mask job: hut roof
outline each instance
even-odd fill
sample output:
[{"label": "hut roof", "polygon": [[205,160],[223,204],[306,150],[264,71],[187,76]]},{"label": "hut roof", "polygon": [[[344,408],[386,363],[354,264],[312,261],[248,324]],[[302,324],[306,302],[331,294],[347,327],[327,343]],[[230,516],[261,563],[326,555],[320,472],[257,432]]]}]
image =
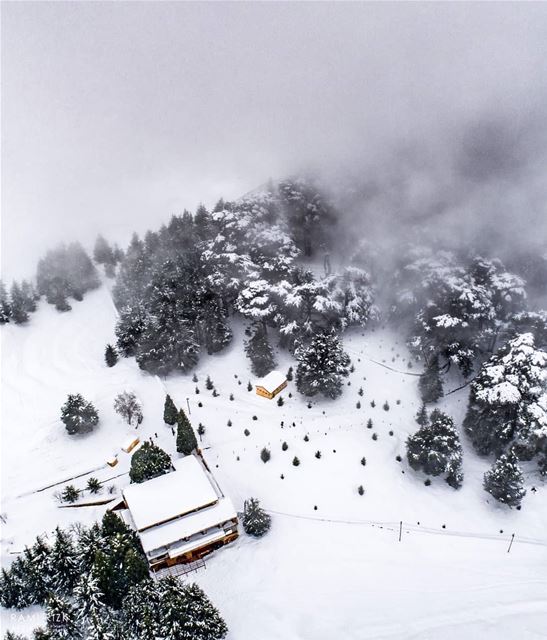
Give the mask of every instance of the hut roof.
[{"label": "hut roof", "polygon": [[[232,503],[228,498],[224,497],[214,504],[202,509],[140,533],[140,538],[144,551],[148,553],[161,547],[169,545],[175,541],[187,538],[237,517],[237,513]],[[197,542],[197,546],[203,545],[204,540],[201,536]],[[184,542],[180,546],[187,546]]]},{"label": "hut roof", "polygon": [[137,530],[141,531],[157,524],[169,521],[188,513],[215,503],[220,498],[216,490],[204,468],[194,455],[189,455],[175,462],[175,471],[163,475],[139,484],[133,484],[123,489],[123,496],[130,511]]},{"label": "hut roof", "polygon": [[278,370],[274,370],[268,374],[263,378],[256,381],[256,386],[260,386],[270,393],[274,391],[282,384],[286,381],[286,376]]}]

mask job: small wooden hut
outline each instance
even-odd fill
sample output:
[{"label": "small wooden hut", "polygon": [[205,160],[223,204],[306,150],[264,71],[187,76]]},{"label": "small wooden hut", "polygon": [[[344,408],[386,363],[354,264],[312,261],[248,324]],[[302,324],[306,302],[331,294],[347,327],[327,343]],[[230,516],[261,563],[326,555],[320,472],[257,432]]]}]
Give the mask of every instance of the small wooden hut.
[{"label": "small wooden hut", "polygon": [[261,379],[256,382],[256,394],[269,399],[273,399],[279,392],[287,386],[287,380],[284,374],[277,370],[274,370]]}]

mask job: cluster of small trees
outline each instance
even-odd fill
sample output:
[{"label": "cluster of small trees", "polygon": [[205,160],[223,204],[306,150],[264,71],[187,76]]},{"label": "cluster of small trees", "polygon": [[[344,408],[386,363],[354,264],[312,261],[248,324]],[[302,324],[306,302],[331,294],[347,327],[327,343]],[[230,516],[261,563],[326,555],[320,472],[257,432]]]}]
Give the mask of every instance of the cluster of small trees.
[{"label": "cluster of small trees", "polygon": [[0,324],[4,324],[11,322],[18,324],[23,324],[28,321],[30,314],[36,311],[39,296],[35,288],[30,282],[24,280],[20,283],[13,281],[8,295],[4,282],[0,281]]},{"label": "cluster of small trees", "polygon": [[[538,347],[534,332],[515,334],[497,352],[484,362],[471,384],[468,409],[463,423],[464,430],[478,454],[486,456],[493,455],[497,458],[492,467],[484,476],[484,488],[497,500],[510,506],[519,506],[525,493],[519,461],[536,461],[541,474],[547,476],[547,352]],[[446,482],[457,488],[461,483],[461,447],[451,419],[437,409],[428,416],[424,405],[417,418],[421,428],[407,440],[407,456],[410,465],[431,475],[445,474]]]},{"label": "cluster of small trees", "polygon": [[115,270],[116,266],[123,258],[123,252],[117,245],[111,246],[102,235],[98,235],[94,247],[93,258],[96,263],[102,265],[106,276],[112,279],[115,275]]},{"label": "cluster of small trees", "polygon": [[36,279],[38,294],[45,296],[48,303],[55,305],[56,309],[60,311],[67,311],[71,309],[68,299],[72,298],[78,301],[82,300],[85,293],[99,286],[99,278],[93,262],[79,243],[71,243],[50,251],[38,263]]},{"label": "cluster of small trees", "polygon": [[101,524],[67,530],[57,528],[50,543],[43,536],[18,556],[9,569],[2,569],[0,581],[0,603],[3,607],[22,609],[32,605],[45,606],[46,620],[45,628],[34,630],[34,639],[62,640],[107,640],[115,638],[125,638],[129,640],[181,640],[188,637],[197,640],[219,640],[225,637],[227,628],[219,613],[199,587],[191,584],[182,586],[175,578],[164,578],[155,582],[149,579],[147,562],[137,537],[117,516],[110,512],[105,515]]},{"label": "cluster of small trees", "polygon": [[523,478],[518,462],[536,460],[541,474],[547,474],[547,366],[547,352],[537,347],[535,337],[531,332],[515,336],[484,364],[471,385],[469,404],[463,427],[477,452],[482,455],[494,455],[498,458],[491,470],[485,475],[484,486],[496,499],[511,506],[519,506],[524,493]]},{"label": "cluster of small trees", "polygon": [[426,475],[437,476],[443,475],[447,483],[455,489],[461,487],[463,481],[462,464],[462,449],[459,437],[452,419],[444,413],[437,409],[428,416],[424,409],[417,415],[417,420],[420,425],[419,429],[407,439],[407,457],[409,464],[413,469],[423,471]]},{"label": "cluster of small trees", "polygon": [[433,402],[442,396],[441,371],[455,364],[465,377],[469,377],[480,359],[495,352],[499,341],[505,339],[516,326],[520,314],[522,323],[527,322],[525,283],[519,276],[508,271],[500,261],[476,257],[467,260],[446,251],[434,251],[424,247],[411,247],[409,251],[401,253],[392,286],[394,292],[393,317],[411,323],[408,341],[410,349],[424,360],[427,368],[420,387],[424,402]]}]

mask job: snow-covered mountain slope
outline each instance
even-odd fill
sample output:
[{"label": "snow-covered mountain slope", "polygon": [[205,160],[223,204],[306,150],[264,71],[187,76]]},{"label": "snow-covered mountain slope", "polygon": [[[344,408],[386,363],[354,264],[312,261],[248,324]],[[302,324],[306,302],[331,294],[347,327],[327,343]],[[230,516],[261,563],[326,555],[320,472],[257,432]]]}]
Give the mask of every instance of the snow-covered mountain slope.
[{"label": "snow-covered mountain slope", "polygon": [[[129,457],[120,448],[130,431],[113,412],[113,397],[123,390],[134,391],[142,402],[145,418],[138,430],[142,440],[151,437],[173,456],[177,456],[172,431],[161,419],[166,390],[185,409],[189,403],[192,425],[204,424],[203,451],[223,488],[241,509],[245,497],[256,496],[274,517],[271,532],[260,541],[246,537],[207,558],[207,569],[194,575],[227,620],[231,640],[302,640],[386,638],[408,639],[517,638],[524,640],[544,637],[547,621],[547,489],[533,473],[527,476],[529,490],[520,512],[496,505],[482,489],[482,475],[490,463],[474,455],[463,436],[465,480],[459,492],[437,479],[429,486],[404,463],[404,441],[417,427],[414,416],[419,406],[416,367],[408,370],[405,341],[386,330],[349,332],[343,341],[356,367],[339,401],[313,400],[311,408],[291,382],[283,394],[283,407],[246,390],[252,377],[243,350],[242,327],[236,326],[234,343],[220,355],[202,358],[196,371],[199,381],[193,384],[191,375],[159,379],[141,372],[131,358],[108,370],[103,359],[105,343],[114,341],[115,311],[106,286],[90,293],[68,313],[62,315],[43,303],[26,328],[9,325],[2,327],[2,512],[8,517],[2,531],[2,561],[6,562],[37,534],[76,521],[89,522],[101,516],[105,507],[60,509],[52,494],[69,480],[82,489],[91,474],[119,488],[128,482]],[[101,419],[93,434],[69,437],[58,417],[67,393],[78,393],[95,404]],[[442,405],[460,427],[466,404],[466,389],[448,396]],[[220,396],[214,398],[203,382],[209,373]],[[271,450],[271,460],[264,465],[258,454],[265,445]],[[104,463],[115,452],[121,461],[113,470]],[[292,362],[285,353],[279,354],[280,368],[285,371]],[[512,532],[517,534],[510,554],[507,549]],[[291,464],[295,454],[301,462],[297,468]],[[11,613],[3,612],[4,621],[12,622]],[[366,429],[367,418],[373,419],[373,429]],[[356,491],[360,484],[366,489],[363,497]],[[399,543],[399,521],[404,522]]]}]

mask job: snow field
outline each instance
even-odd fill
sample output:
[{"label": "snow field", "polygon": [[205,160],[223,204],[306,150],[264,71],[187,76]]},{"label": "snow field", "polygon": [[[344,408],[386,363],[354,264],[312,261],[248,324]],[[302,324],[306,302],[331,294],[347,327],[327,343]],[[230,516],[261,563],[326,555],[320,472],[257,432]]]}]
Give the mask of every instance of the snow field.
[{"label": "snow field", "polygon": [[[2,556],[4,563],[39,533],[77,521],[90,522],[102,516],[105,507],[60,509],[52,496],[67,483],[36,493],[32,491],[96,468],[72,483],[83,489],[90,474],[119,488],[128,482],[127,473],[131,456],[121,452],[121,444],[132,431],[113,411],[113,398],[123,390],[134,391],[143,405],[144,421],[137,431],[143,440],[150,437],[176,458],[174,437],[161,418],[166,390],[178,406],[190,407],[189,417],[196,431],[200,421],[206,428],[202,444],[206,458],[224,490],[241,510],[244,498],[255,496],[273,515],[272,531],[263,539],[255,540],[242,535],[239,541],[207,558],[207,570],[194,575],[226,618],[232,639],[292,640],[386,638],[454,639],[469,638],[540,638],[547,627],[547,545],[524,543],[524,539],[547,543],[547,491],[535,475],[526,476],[537,492],[527,492],[521,512],[496,505],[482,489],[482,475],[491,463],[474,455],[463,435],[465,485],[456,492],[438,478],[427,488],[405,462],[404,441],[417,427],[414,416],[419,407],[417,377],[386,369],[370,359],[405,372],[419,372],[419,365],[408,371],[404,339],[385,330],[348,332],[343,339],[355,367],[339,401],[307,400],[298,394],[293,380],[283,392],[284,406],[247,391],[247,381],[255,381],[243,352],[243,327],[234,326],[234,342],[223,354],[202,357],[196,371],[199,381],[192,383],[192,374],[160,380],[139,370],[133,359],[123,359],[111,370],[103,364],[105,343],[114,341],[115,314],[107,288],[103,286],[62,315],[43,302],[27,327],[2,327],[2,510],[8,517],[2,533]],[[58,417],[67,394],[78,391],[99,410],[100,424],[92,434],[70,437]],[[460,427],[466,405],[466,389],[446,397],[441,404]],[[279,353],[279,370],[296,365],[287,353]],[[209,373],[220,396],[215,398],[204,386]],[[258,454],[265,445],[271,452],[271,460],[264,465]],[[112,469],[104,463],[116,451],[120,463]],[[397,522],[409,523],[398,543]],[[517,537],[510,554],[505,551],[512,532]],[[482,534],[486,539],[452,534]],[[373,419],[373,429],[366,429],[367,418]],[[360,484],[366,489],[362,497],[356,491]],[[291,465],[295,454],[301,466]],[[370,522],[392,524],[372,527]],[[387,399],[390,410],[381,408]]]}]

